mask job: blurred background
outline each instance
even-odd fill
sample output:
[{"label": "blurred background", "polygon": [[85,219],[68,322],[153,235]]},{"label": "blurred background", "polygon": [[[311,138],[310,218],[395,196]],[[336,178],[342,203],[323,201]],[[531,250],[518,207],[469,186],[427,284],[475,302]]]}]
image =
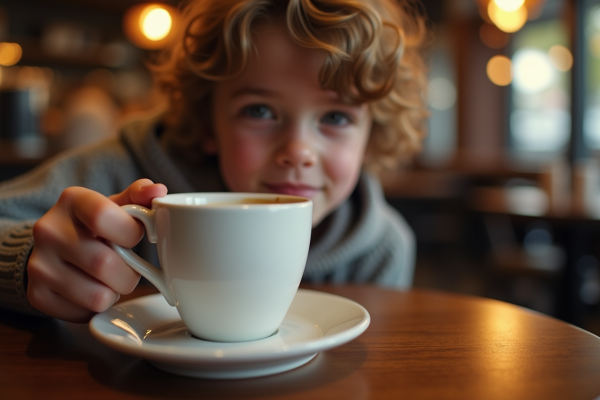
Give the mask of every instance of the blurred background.
[{"label": "blurred background", "polygon": [[[544,312],[600,335],[600,0],[424,0],[423,5],[428,14],[436,37],[430,57],[429,133],[420,156],[410,164],[382,178],[388,202],[402,212],[417,234],[418,248],[415,286],[490,297]],[[120,121],[151,108],[160,100],[145,65],[169,41],[172,28],[177,25],[177,0],[154,3],[131,0],[0,0],[0,181],[17,176],[61,151],[114,136]]]}]

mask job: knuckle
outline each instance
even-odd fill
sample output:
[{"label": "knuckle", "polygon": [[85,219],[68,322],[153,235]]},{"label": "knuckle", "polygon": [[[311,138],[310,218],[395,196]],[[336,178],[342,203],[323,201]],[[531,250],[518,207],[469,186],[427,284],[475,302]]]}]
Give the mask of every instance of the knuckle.
[{"label": "knuckle", "polygon": [[45,241],[49,241],[54,239],[56,235],[53,225],[49,222],[47,218],[41,218],[35,222],[33,226],[32,231],[33,236],[36,243],[41,243]]},{"label": "knuckle", "polygon": [[80,188],[71,186],[73,187],[69,187],[62,191],[56,202],[57,206],[60,207],[65,207],[72,203],[76,199],[80,192]]},{"label": "knuckle", "polygon": [[116,294],[112,290],[107,287],[102,287],[91,291],[88,295],[87,304],[87,308],[92,311],[97,312],[102,312],[109,308],[114,302],[116,298]]},{"label": "knuckle", "polygon": [[92,262],[89,273],[97,279],[109,287],[117,293],[122,294],[130,294],[135,288],[141,276],[130,267],[113,251],[110,250],[97,255]]},{"label": "knuckle", "polygon": [[80,188],[76,187],[67,187],[67,188],[63,190],[63,191],[59,197],[58,202],[60,203],[69,202],[73,200],[73,199],[77,197],[80,191]]},{"label": "knuckle", "polygon": [[112,231],[116,225],[115,212],[113,208],[113,203],[107,201],[105,202],[103,198],[101,201],[91,202],[88,206],[86,222],[88,229],[95,233],[105,232],[106,233]]},{"label": "knuckle", "polygon": [[32,254],[29,261],[27,265],[28,287],[35,285],[41,282],[45,282],[52,278],[53,275],[47,271],[45,264],[39,259],[36,254]]},{"label": "knuckle", "polygon": [[89,274],[102,281],[102,277],[110,273],[110,270],[114,263],[114,259],[110,251],[103,251],[98,253],[92,258],[89,269]]}]

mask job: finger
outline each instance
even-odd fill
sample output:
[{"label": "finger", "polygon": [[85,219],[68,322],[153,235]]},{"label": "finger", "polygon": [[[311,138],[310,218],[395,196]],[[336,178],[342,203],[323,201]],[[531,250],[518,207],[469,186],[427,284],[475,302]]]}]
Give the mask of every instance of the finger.
[{"label": "finger", "polygon": [[[130,248],[134,246],[139,242],[143,235],[143,228],[130,216],[115,203],[101,194],[85,188],[72,187],[64,190],[59,200],[60,207],[75,221],[76,225],[83,226],[94,235],[116,243],[122,246]],[[65,229],[63,226],[55,229]]]},{"label": "finger", "polygon": [[[81,317],[79,309],[83,309],[93,312],[101,312],[106,310],[118,300],[120,296],[107,286],[81,271],[77,268],[54,257],[44,257],[34,250],[28,264],[28,297],[32,306],[50,315],[66,317],[72,319]],[[65,301],[73,304],[64,311],[55,308],[57,300],[55,295],[62,297]]]},{"label": "finger", "polygon": [[87,323],[96,313],[72,303],[56,293],[46,288],[38,290],[34,288],[28,288],[28,298],[33,307],[47,315],[69,322],[80,323]]},{"label": "finger", "polygon": [[82,242],[80,247],[80,251],[74,254],[69,254],[70,258],[65,258],[64,261],[77,266],[79,269],[93,277],[119,294],[129,294],[134,290],[140,279],[140,274],[135,271],[123,261],[121,257],[111,248],[104,243],[92,240]]},{"label": "finger", "polygon": [[129,294],[135,289],[140,279],[140,275],[124,262],[120,256],[106,244],[97,240],[92,239],[90,240],[84,240],[79,243],[77,252],[71,252],[68,247],[57,249],[58,253],[63,255],[62,260],[66,263],[73,265],[110,288],[117,293],[122,294]]},{"label": "finger", "polygon": [[161,184],[156,184],[148,179],[140,179],[131,184],[126,190],[118,194],[110,196],[110,199],[119,205],[132,204],[137,204],[146,207],[150,207],[152,199],[156,197],[164,197],[167,193],[167,189],[165,185]]},{"label": "finger", "polygon": [[92,276],[118,293],[127,294],[133,290],[139,281],[139,274],[129,267],[114,250],[97,238],[92,236],[86,229],[78,229],[71,225],[64,224],[61,230],[57,232],[56,224],[46,218],[41,218],[34,226],[34,237],[36,241],[36,254],[42,254],[54,263],[65,262],[76,266],[86,273]]}]

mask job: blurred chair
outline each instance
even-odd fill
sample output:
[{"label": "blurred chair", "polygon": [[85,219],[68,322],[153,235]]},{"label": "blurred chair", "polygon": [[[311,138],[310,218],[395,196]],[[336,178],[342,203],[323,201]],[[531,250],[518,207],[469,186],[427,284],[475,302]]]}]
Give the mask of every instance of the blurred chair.
[{"label": "blurred chair", "polygon": [[490,276],[489,289],[493,297],[497,298],[550,314],[554,312],[556,284],[561,271],[564,267],[566,258],[563,248],[553,243],[552,231],[547,223],[538,220],[525,224],[523,237],[520,241],[510,218],[506,215],[484,214],[483,218],[485,227],[491,244],[490,261],[492,268]]}]

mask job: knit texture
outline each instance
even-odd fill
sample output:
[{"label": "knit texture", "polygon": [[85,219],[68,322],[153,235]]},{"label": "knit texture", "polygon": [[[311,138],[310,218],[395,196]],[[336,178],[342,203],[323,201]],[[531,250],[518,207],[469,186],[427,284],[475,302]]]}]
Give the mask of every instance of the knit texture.
[{"label": "knit texture", "polygon": [[19,267],[25,264],[33,247],[32,228],[32,222],[24,222],[16,224],[5,234],[0,243],[0,304],[4,307],[30,314],[39,314],[39,312],[29,305],[27,300],[24,268]]}]

